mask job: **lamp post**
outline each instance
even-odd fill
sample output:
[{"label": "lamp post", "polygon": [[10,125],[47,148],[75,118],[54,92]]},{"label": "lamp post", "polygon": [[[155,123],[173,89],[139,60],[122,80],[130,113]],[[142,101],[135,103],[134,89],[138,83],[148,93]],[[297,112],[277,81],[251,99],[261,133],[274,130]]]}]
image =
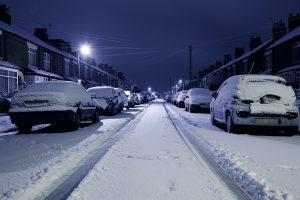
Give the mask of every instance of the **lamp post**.
[{"label": "lamp post", "polygon": [[80,53],[81,53],[86,56],[87,55],[89,55],[91,51],[91,49],[89,45],[87,44],[82,44],[80,48],[77,55],[78,57],[77,56],[78,62],[78,83],[81,84],[81,77],[80,62]]},{"label": "lamp post", "polygon": [[184,83],[180,78],[179,82],[180,86],[182,83],[182,90],[186,89],[184,87]]},{"label": "lamp post", "polygon": [[148,87],[148,91],[151,92],[152,88],[151,90],[151,87]]}]

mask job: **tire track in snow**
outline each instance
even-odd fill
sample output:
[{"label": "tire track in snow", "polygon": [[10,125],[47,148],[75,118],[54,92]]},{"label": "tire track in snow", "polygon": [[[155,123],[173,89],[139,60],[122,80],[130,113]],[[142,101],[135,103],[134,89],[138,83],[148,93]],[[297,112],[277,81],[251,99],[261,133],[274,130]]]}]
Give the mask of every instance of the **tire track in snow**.
[{"label": "tire track in snow", "polygon": [[165,104],[163,102],[163,106],[170,120],[175,128],[177,132],[184,142],[195,156],[198,159],[203,159],[209,166],[212,170],[220,179],[220,180],[224,182],[232,192],[236,195],[238,199],[243,199],[248,200],[252,199],[238,184],[234,182],[234,180],[230,178],[227,174],[225,174],[221,167],[215,161],[209,157],[208,153],[204,151],[201,147],[197,142],[197,141],[192,134],[189,134],[189,132],[184,132],[180,126],[176,124],[170,115],[170,114]]}]

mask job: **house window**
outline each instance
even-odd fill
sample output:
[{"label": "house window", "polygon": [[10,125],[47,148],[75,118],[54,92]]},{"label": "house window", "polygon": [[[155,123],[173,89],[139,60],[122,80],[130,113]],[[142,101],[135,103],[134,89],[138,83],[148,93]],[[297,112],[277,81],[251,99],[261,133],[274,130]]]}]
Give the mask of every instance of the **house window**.
[{"label": "house window", "polygon": [[300,41],[299,41],[295,43],[294,42],[293,49],[293,57],[294,63],[300,63]]},{"label": "house window", "polygon": [[28,65],[31,66],[36,66],[36,56],[37,46],[31,43],[27,42],[28,50]]},{"label": "house window", "polygon": [[13,91],[18,90],[18,71],[16,70],[4,67],[0,67],[0,89],[4,94],[8,94],[8,93]]},{"label": "house window", "polygon": [[64,74],[65,76],[69,76],[70,72],[70,60],[66,59],[64,61]]},{"label": "house window", "polygon": [[48,71],[50,71],[50,54],[46,53],[43,53],[43,57],[44,69]]},{"label": "house window", "polygon": [[265,56],[265,63],[266,71],[272,71],[272,52],[270,51],[266,53]]}]

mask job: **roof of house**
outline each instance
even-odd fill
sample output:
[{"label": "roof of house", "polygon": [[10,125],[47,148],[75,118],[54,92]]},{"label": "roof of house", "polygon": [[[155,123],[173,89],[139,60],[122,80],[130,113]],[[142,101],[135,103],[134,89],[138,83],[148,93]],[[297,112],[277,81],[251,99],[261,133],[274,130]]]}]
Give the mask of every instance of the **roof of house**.
[{"label": "roof of house", "polygon": [[0,60],[0,66],[2,66],[16,69],[20,69],[21,68],[17,66],[11,63],[11,62]]},{"label": "roof of house", "polygon": [[0,22],[0,28],[14,34],[19,36],[37,45],[41,46],[59,54],[63,55],[68,58],[78,59],[76,57],[71,54],[67,53],[56,48],[52,46],[41,40],[32,34],[27,32],[24,30],[20,28],[13,25],[9,25],[1,21]]},{"label": "roof of house", "polygon": [[291,66],[283,69],[277,72],[277,74],[286,72],[295,70],[299,70],[300,69],[300,65],[293,65],[295,66]]},{"label": "roof of house", "polygon": [[282,44],[282,43],[291,39],[297,36],[300,36],[300,26],[296,28],[292,31],[288,33],[272,44],[268,49],[270,49],[278,45]]},{"label": "roof of house", "polygon": [[229,66],[238,62],[247,58],[261,49],[268,45],[272,42],[272,40],[268,40],[252,50],[248,52],[247,52],[241,56],[231,61],[217,69],[210,73],[216,72],[228,67]]}]

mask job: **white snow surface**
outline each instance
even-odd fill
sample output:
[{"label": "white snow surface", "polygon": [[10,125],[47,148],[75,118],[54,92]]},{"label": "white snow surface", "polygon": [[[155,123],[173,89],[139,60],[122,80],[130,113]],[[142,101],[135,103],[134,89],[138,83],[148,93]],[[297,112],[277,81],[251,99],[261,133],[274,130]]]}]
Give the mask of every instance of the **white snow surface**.
[{"label": "white snow surface", "polygon": [[18,131],[11,132],[0,137],[0,199],[43,199],[60,181],[64,180],[64,177],[75,170],[117,132],[123,127],[146,107],[142,105],[117,115],[109,117],[103,116],[100,117],[100,122],[98,123],[83,127],[76,131],[68,132],[62,132],[53,128],[40,129],[44,127],[34,128],[31,134],[18,134]]},{"label": "white snow surface", "polygon": [[172,105],[168,105],[167,107],[176,123],[184,130],[195,136],[199,146],[210,155],[224,171],[229,176],[255,199],[300,199],[300,192],[299,188],[300,182],[300,158],[299,154],[300,148],[300,136],[287,137],[281,136],[258,136],[243,134],[240,135],[230,134],[217,127],[210,125],[210,114],[194,113],[189,113]]},{"label": "white snow surface", "polygon": [[236,199],[235,195],[216,176],[202,159],[197,159],[180,137],[168,117],[166,112],[160,103],[153,103],[146,111],[142,117],[123,139],[112,147],[106,155],[98,162],[94,168],[71,195],[68,199],[99,199],[114,200],[118,199],[127,200],[153,199],[157,200],[178,199]]}]

